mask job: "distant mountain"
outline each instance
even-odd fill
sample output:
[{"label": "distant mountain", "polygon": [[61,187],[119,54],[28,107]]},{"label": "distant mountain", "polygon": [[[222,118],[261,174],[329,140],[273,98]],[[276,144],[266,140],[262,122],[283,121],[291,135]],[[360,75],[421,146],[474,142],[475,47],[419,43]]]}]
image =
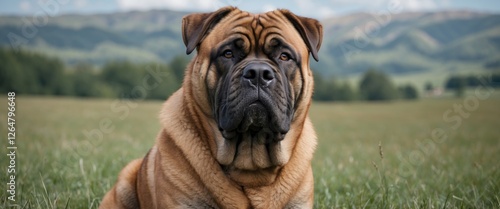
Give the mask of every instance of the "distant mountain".
[{"label": "distant mountain", "polygon": [[479,13],[464,11],[449,11],[436,13],[403,13],[392,15],[374,15],[362,13],[324,20],[325,40],[320,57],[324,58],[318,63],[313,66],[322,71],[333,69],[332,73],[348,75],[364,71],[371,66],[397,75],[402,74],[422,73],[426,71],[444,71],[450,73],[474,70],[498,70],[499,68],[487,63],[496,63],[500,58],[500,15]]},{"label": "distant mountain", "polygon": [[[324,32],[324,41],[320,51],[320,63],[311,63],[314,69],[324,74],[345,76],[356,75],[370,68],[377,68],[395,75],[407,75],[437,73],[444,74],[477,71],[485,71],[500,70],[500,14],[493,14],[464,11],[446,11],[442,12],[416,12],[379,15],[359,13],[323,20]],[[23,36],[23,29],[31,17],[0,16],[0,46],[10,47],[9,34],[15,34],[27,39],[26,48],[59,57],[69,64],[84,61],[101,64],[114,59],[125,59],[139,62],[144,61],[166,62],[176,55],[184,54],[185,50],[181,36],[181,18],[188,13],[161,10],[155,10],[144,12],[124,12],[109,14],[85,15],[65,15],[48,18],[48,24],[42,27],[33,26],[36,31],[32,38]]]},{"label": "distant mountain", "polygon": [[181,36],[181,20],[186,13],[163,10],[154,10],[146,12],[125,12],[109,14],[85,15],[65,15],[48,18],[47,25],[40,27],[29,25],[37,31],[33,37],[23,35],[23,29],[27,27],[27,22],[32,24],[32,17],[0,16],[0,46],[11,46],[8,34],[13,33],[27,39],[28,43],[23,46],[28,49],[59,57],[67,63],[72,64],[83,61],[101,64],[113,59],[125,59],[139,62],[146,61],[166,62],[176,55],[185,53],[185,51]]}]

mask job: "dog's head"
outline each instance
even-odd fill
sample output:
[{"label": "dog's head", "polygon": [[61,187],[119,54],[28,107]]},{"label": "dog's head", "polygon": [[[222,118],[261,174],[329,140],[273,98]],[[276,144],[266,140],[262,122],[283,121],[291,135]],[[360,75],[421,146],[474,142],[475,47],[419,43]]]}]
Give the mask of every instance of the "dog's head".
[{"label": "dog's head", "polygon": [[193,71],[188,72],[187,79],[196,80],[195,82],[190,82],[194,90],[196,99],[201,99],[200,104],[208,104],[205,111],[213,117],[221,137],[216,138],[216,159],[231,173],[260,172],[264,171],[273,172],[279,167],[287,163],[290,157],[296,138],[289,139],[288,134],[294,123],[302,124],[310,104],[313,85],[312,73],[309,67],[309,53],[317,60],[322,38],[322,27],[317,20],[298,16],[287,10],[277,10],[261,14],[252,14],[229,6],[212,13],[203,13],[188,15],[183,20],[183,38],[188,54],[197,49],[198,54],[191,63]]}]

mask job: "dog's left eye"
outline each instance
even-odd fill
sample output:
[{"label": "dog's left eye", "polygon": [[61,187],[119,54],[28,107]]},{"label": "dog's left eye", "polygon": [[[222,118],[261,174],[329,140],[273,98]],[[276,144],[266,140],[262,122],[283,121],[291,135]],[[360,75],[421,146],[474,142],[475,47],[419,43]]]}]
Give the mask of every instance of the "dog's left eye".
[{"label": "dog's left eye", "polygon": [[280,57],[279,58],[280,60],[285,61],[291,60],[290,59],[290,55],[286,53],[281,53]]},{"label": "dog's left eye", "polygon": [[226,50],[223,52],[223,56],[226,58],[233,58],[233,52],[230,50]]}]

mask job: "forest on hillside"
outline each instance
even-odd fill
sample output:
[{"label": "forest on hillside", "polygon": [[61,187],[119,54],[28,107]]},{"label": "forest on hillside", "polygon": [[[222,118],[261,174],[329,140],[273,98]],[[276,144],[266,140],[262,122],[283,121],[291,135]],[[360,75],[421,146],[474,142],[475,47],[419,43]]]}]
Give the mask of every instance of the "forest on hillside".
[{"label": "forest on hillside", "polygon": [[[31,95],[54,95],[61,96],[94,97],[133,99],[153,99],[164,100],[181,86],[184,74],[184,70],[189,60],[184,56],[177,56],[166,64],[152,62],[148,63],[135,63],[121,60],[109,61],[101,67],[97,67],[89,63],[81,62],[71,66],[65,65],[60,59],[51,57],[33,52],[23,51],[15,52],[9,49],[0,49],[0,93],[13,91],[18,94]],[[363,74],[358,86],[353,86],[347,81],[342,82],[334,77],[315,76],[315,90],[313,98],[320,101],[342,101],[365,100],[372,101],[402,99],[417,99],[421,91],[432,91],[435,87],[427,86],[425,90],[419,90],[411,84],[396,86],[388,75],[383,70],[369,69]],[[445,83],[444,89],[461,91],[465,88],[481,85],[474,76],[451,76]],[[500,74],[493,74],[491,83],[495,88],[500,86]]]}]

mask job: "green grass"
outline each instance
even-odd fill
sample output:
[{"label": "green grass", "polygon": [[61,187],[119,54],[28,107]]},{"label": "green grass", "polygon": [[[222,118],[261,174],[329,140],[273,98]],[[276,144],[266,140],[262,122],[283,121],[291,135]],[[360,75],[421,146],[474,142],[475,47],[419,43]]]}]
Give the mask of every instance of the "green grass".
[{"label": "green grass", "polygon": [[[316,193],[316,207],[321,208],[365,208],[495,208],[500,206],[500,172],[498,163],[500,147],[500,118],[499,100],[482,100],[478,109],[470,113],[469,118],[463,119],[460,127],[455,130],[449,127],[454,124],[443,121],[443,113],[455,104],[461,104],[463,100],[426,100],[415,102],[403,102],[372,104],[316,104],[312,110],[312,117],[319,135],[320,141],[313,164],[315,172]],[[448,139],[435,142],[431,140],[431,132],[438,127],[443,129]],[[383,160],[380,155],[379,142],[382,146]]]},{"label": "green grass", "polygon": [[[310,114],[318,133],[319,143],[313,163],[315,179],[315,208],[496,208],[500,207],[500,112],[500,100],[496,98],[480,101],[477,110],[470,112],[469,118],[462,118],[462,123],[456,130],[449,127],[454,124],[443,120],[443,113],[457,104],[463,103],[463,99],[422,100],[413,102],[369,103],[314,103]],[[17,101],[16,118],[18,151],[17,166],[17,203],[24,208],[96,208],[105,192],[113,185],[120,170],[130,160],[143,156],[152,145],[160,127],[157,117],[162,102],[145,102],[113,105],[114,100],[104,100],[18,96]],[[0,134],[6,137],[6,97],[0,98]],[[0,175],[0,181],[4,186],[1,190],[0,208],[8,208],[6,188],[6,175]],[[437,128],[442,128],[447,139],[436,142],[431,141],[431,132]],[[6,139],[2,137],[0,167],[5,174],[6,162]],[[103,133],[103,138],[95,137],[90,140],[84,135],[85,130],[98,130]],[[435,148],[431,150],[429,142],[433,142]]]}]

